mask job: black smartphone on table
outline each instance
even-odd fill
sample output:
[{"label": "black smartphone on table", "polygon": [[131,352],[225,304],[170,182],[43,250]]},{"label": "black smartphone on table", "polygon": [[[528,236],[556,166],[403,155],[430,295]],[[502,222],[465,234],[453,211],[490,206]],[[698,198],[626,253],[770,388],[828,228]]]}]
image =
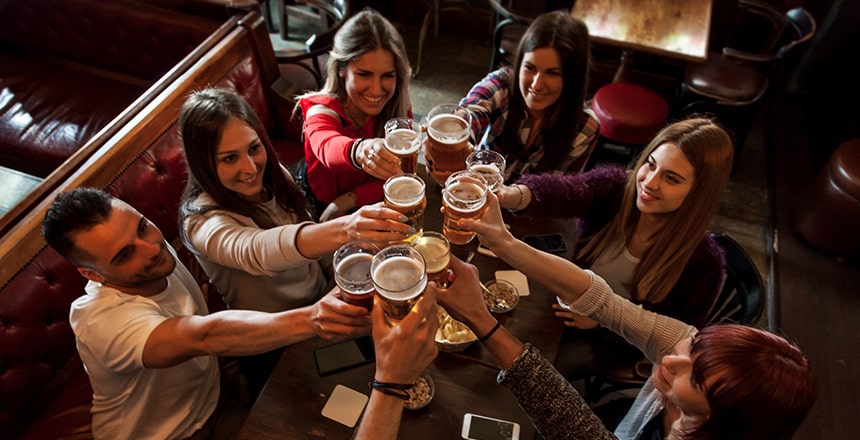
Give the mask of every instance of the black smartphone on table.
[{"label": "black smartphone on table", "polygon": [[375,361],[375,354],[373,342],[370,336],[363,336],[358,338],[339,342],[330,345],[319,347],[314,350],[314,356],[318,372],[320,376],[325,376],[339,372]]},{"label": "black smartphone on table", "polygon": [[524,236],[522,240],[527,244],[539,250],[550,253],[562,253],[568,250],[566,244],[564,237],[561,233],[552,233],[548,234],[541,234]]}]

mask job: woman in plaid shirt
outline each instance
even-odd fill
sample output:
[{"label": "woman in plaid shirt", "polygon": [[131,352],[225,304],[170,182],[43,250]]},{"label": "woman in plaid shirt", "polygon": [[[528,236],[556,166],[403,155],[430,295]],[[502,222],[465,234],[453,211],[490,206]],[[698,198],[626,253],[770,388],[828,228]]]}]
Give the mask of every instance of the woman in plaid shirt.
[{"label": "woman in plaid shirt", "polygon": [[489,148],[503,153],[507,162],[505,181],[513,182],[522,174],[551,172],[555,174],[577,174],[583,169],[596,144],[600,124],[590,110],[583,110],[589,56],[589,39],[586,25],[566,12],[557,11],[542,15],[533,21],[520,41],[515,64],[494,71],[474,86],[460,104],[472,111],[472,130],[474,139],[479,141],[479,148]]}]

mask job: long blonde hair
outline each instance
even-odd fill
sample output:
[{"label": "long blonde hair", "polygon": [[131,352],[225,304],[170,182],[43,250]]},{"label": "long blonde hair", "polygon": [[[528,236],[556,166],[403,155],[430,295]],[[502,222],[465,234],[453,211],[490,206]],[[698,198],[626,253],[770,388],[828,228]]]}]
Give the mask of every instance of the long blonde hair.
[{"label": "long blonde hair", "polygon": [[335,97],[342,102],[348,97],[343,77],[338,74],[350,63],[366,53],[379,49],[390,52],[394,57],[396,76],[396,87],[393,95],[379,114],[377,120],[383,122],[376,125],[375,134],[379,137],[384,137],[384,128],[383,123],[392,118],[407,116],[412,107],[408,89],[411,70],[403,38],[391,23],[376,11],[366,8],[346,21],[335,35],[333,47],[329,54],[326,67],[326,80],[321,91],[308,93],[297,98],[300,100],[306,97],[324,95]]},{"label": "long blonde hair", "polygon": [[626,184],[620,212],[603,228],[594,235],[577,253],[577,259],[592,265],[604,251],[616,255],[621,252],[633,236],[640,214],[636,206],[637,188],[636,172],[645,165],[650,155],[660,146],[667,143],[677,145],[694,168],[695,178],[691,189],[681,205],[657,234],[651,246],[642,257],[634,275],[634,299],[640,302],[660,303],[675,285],[692,254],[702,241],[706,231],[719,206],[721,198],[730,176],[733,159],[733,148],[731,139],[723,129],[709,119],[696,118],[676,122],[662,129],[644,149],[635,164]]}]

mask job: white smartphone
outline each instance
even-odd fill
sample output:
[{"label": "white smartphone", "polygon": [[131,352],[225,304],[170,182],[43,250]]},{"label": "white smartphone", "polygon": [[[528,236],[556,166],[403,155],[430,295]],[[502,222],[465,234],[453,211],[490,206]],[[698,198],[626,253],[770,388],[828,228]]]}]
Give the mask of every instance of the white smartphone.
[{"label": "white smartphone", "polygon": [[470,413],[466,413],[461,434],[462,438],[468,440],[519,440],[520,426],[518,423],[479,415]]}]

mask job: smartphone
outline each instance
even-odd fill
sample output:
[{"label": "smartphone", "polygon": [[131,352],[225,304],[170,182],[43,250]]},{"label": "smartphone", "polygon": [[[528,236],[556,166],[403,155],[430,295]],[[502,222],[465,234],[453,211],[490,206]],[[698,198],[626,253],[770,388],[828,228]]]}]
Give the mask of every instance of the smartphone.
[{"label": "smartphone", "polygon": [[315,362],[320,376],[325,376],[375,361],[375,355],[373,341],[370,336],[363,336],[358,338],[344,341],[329,345],[316,348],[314,351]]},{"label": "smartphone", "polygon": [[488,417],[470,413],[466,413],[461,434],[462,438],[468,440],[519,440],[520,425],[514,422],[498,419]]},{"label": "smartphone", "polygon": [[544,234],[524,236],[522,240],[531,246],[542,251],[550,253],[561,253],[566,251],[567,249],[566,243],[564,237],[561,233],[552,233],[550,234]]}]

